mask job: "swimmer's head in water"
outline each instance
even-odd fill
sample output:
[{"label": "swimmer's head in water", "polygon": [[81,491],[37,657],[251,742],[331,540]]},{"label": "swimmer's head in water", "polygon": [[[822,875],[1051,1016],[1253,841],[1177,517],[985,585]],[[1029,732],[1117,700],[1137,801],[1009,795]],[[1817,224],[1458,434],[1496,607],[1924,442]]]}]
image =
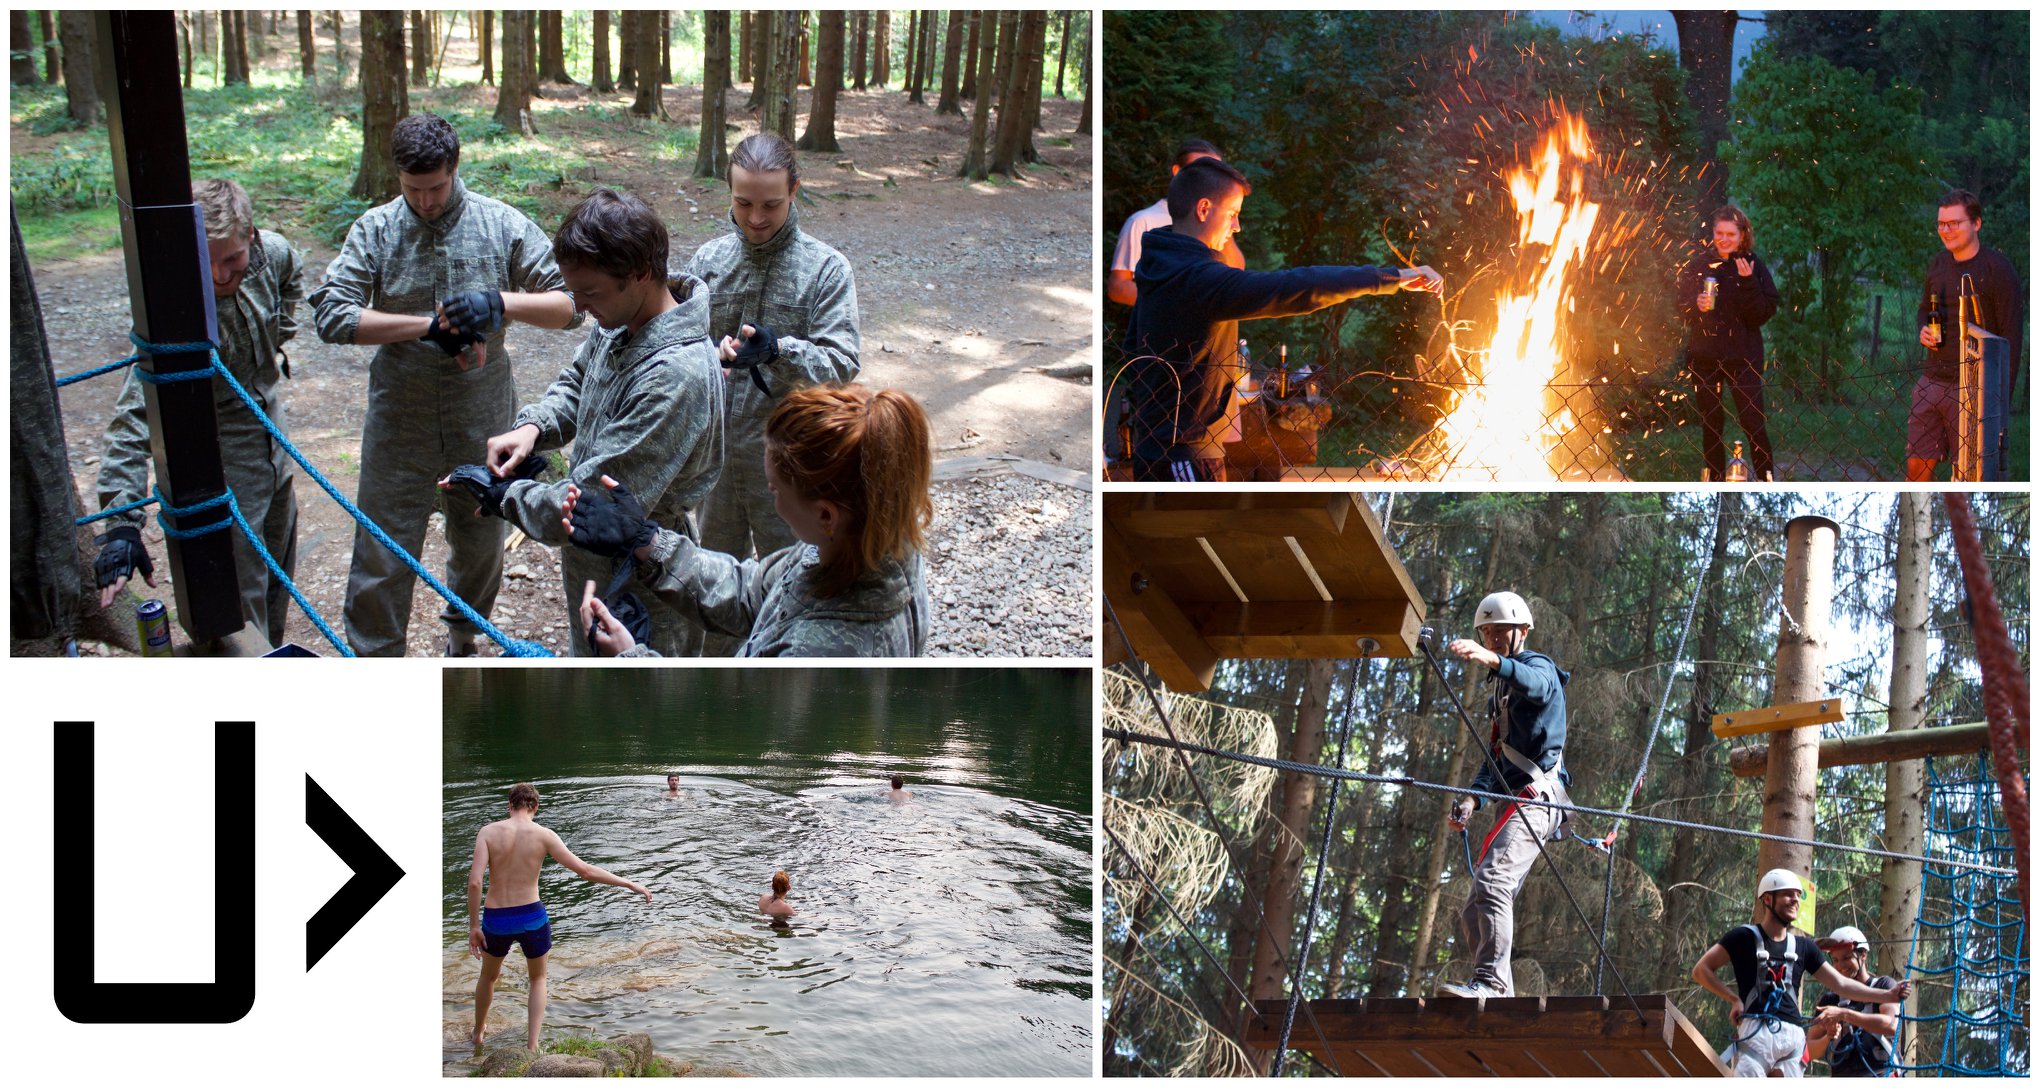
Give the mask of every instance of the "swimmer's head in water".
[{"label": "swimmer's head in water", "polygon": [[902,789],[904,784],[902,776],[896,774],[891,777],[891,789],[898,790]]},{"label": "swimmer's head in water", "polygon": [[539,807],[539,794],[535,787],[528,783],[518,783],[509,790],[509,806],[512,811],[529,811],[535,813]]},{"label": "swimmer's head in water", "polygon": [[666,775],[667,785],[670,790],[677,790],[679,782],[679,775],[676,773]]},{"label": "swimmer's head in water", "polygon": [[775,898],[783,898],[790,890],[790,878],[784,869],[776,871],[772,879],[772,893]]}]

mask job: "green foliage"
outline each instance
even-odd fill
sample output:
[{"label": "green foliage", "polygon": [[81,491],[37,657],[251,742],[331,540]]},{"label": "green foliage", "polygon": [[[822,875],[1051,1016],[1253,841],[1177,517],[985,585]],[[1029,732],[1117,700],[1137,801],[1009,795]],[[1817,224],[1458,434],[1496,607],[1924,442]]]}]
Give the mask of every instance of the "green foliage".
[{"label": "green foliage", "polygon": [[[1104,16],[1106,78],[1111,92],[1104,97],[1102,118],[1106,135],[1103,157],[1108,182],[1103,211],[1108,232],[1115,232],[1128,216],[1164,195],[1173,151],[1182,140],[1193,137],[1210,139],[1224,147],[1216,121],[1217,106],[1232,97],[1233,43],[1224,12],[1146,11],[1107,11]],[[1108,250],[1117,237],[1107,237]]]},{"label": "green foliage", "polygon": [[1863,278],[1923,267],[1935,244],[1918,211],[1933,199],[1939,161],[1920,139],[1921,91],[1901,84],[1878,90],[1868,73],[1836,67],[1818,56],[1788,61],[1761,47],[1736,83],[1731,102],[1735,139],[1721,155],[1752,223],[1759,250],[1771,264],[1780,293],[1780,312],[1765,329],[1772,370],[1787,390],[1816,390],[1834,386],[1840,360],[1847,358],[1866,296]]}]

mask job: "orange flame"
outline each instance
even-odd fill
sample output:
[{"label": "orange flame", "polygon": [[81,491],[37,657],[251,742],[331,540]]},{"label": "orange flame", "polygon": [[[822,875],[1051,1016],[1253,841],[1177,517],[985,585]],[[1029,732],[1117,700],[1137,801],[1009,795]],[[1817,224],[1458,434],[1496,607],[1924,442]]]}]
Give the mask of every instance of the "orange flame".
[{"label": "orange flame", "polygon": [[1521,290],[1506,286],[1498,295],[1496,326],[1487,348],[1474,352],[1478,371],[1439,426],[1446,444],[1445,478],[1508,481],[1556,480],[1549,453],[1576,424],[1568,409],[1547,410],[1547,390],[1559,371],[1561,315],[1570,315],[1569,272],[1582,265],[1600,206],[1585,199],[1584,164],[1593,161],[1593,148],[1583,119],[1561,111],[1531,169],[1513,169],[1507,178],[1518,219],[1518,258],[1530,271]]}]

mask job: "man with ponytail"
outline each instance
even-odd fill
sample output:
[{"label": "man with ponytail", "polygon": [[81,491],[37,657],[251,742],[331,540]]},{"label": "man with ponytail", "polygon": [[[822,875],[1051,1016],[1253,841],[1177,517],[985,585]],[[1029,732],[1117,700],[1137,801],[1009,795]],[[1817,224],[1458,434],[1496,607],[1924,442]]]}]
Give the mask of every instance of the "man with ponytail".
[{"label": "man with ponytail", "polygon": [[710,286],[711,326],[726,373],[727,458],[725,470],[702,515],[701,544],[736,557],[765,556],[794,543],[795,537],[776,513],[762,470],[765,423],[785,396],[800,388],[855,380],[859,372],[859,320],[852,266],[839,252],[802,231],[798,215],[799,167],[792,146],[776,134],[760,133],[741,141],[732,152],[728,178],[731,199],[730,232],[708,242],[695,252],[687,270]]},{"label": "man with ponytail", "polygon": [[[627,487],[605,476],[606,493],[569,488],[564,521],[572,542],[599,555],[636,558],[640,580],[666,605],[702,623],[709,631],[742,640],[736,656],[907,657],[923,653],[930,619],[921,552],[933,509],[929,491],[932,469],[927,418],[918,403],[903,392],[852,386],[811,387],[787,394],[766,423],[760,469],[778,512],[798,543],[752,560],[717,552],[653,521]],[[591,593],[581,607],[598,653],[643,655],[632,636]]]},{"label": "man with ponytail", "polygon": [[[691,534],[689,513],[704,501],[722,469],[723,381],[708,329],[709,289],[691,274],[668,272],[668,231],[654,210],[636,195],[598,188],[567,214],[553,241],[553,252],[578,309],[596,319],[583,344],[538,402],[519,409],[511,430],[488,439],[484,464],[461,466],[440,483],[444,489],[465,488],[485,515],[500,517],[542,543],[564,548],[568,540],[561,521],[569,482],[533,479],[546,460],[538,452],[572,445],[570,480],[589,486],[605,474],[632,480],[658,522]],[[591,655],[585,625],[573,622],[583,584],[596,580],[620,612],[639,618],[643,638],[665,655],[696,656],[702,651],[702,627],[655,601],[643,603],[614,584],[620,574],[609,560],[568,548],[560,559],[574,655]]]}]

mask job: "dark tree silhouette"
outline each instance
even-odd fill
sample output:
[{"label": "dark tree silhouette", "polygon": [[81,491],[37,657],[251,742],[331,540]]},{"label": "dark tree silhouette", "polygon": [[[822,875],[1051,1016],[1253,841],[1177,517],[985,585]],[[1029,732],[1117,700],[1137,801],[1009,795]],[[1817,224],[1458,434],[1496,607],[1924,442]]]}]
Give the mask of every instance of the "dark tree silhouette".
[{"label": "dark tree silhouette", "polygon": [[819,16],[821,23],[816,77],[807,127],[797,145],[800,149],[833,152],[841,151],[834,129],[837,96],[842,80],[845,28],[843,11],[822,10]]},{"label": "dark tree silhouette", "polygon": [[404,65],[404,15],[402,11],[362,10],[360,17],[362,56],[360,78],[363,101],[363,140],[359,169],[350,191],[353,197],[380,204],[396,197],[399,191],[397,174],[390,152],[390,141],[395,124],[409,114]]}]

